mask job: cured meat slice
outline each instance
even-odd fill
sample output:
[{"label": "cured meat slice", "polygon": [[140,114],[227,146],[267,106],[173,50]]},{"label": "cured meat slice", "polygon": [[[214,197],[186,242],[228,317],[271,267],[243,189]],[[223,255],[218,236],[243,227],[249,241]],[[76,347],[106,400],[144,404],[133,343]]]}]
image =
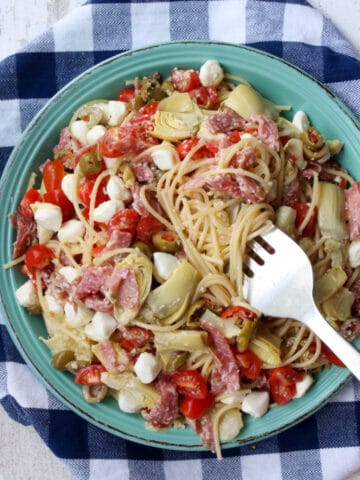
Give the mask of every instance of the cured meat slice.
[{"label": "cured meat slice", "polygon": [[348,218],[350,235],[350,240],[355,240],[360,238],[360,182],[355,182],[350,188],[345,191],[345,210]]},{"label": "cured meat slice", "polygon": [[16,229],[17,233],[16,239],[13,246],[13,258],[16,258],[25,253],[26,249],[32,245],[33,241],[36,237],[37,231],[35,220],[27,214],[26,209],[21,206],[18,207],[16,214],[11,216],[10,220]]},{"label": "cured meat slice", "polygon": [[217,390],[222,384],[230,392],[234,392],[240,389],[239,371],[236,360],[226,339],[220,330],[213,324],[205,320],[201,320],[200,323],[203,328],[211,334],[215,345],[214,354],[216,358],[215,363],[215,378]]},{"label": "cured meat slice", "polygon": [[208,127],[211,133],[215,134],[220,133],[229,133],[234,130],[243,130],[247,121],[232,109],[226,109],[209,117],[208,122]]},{"label": "cured meat slice", "polygon": [[268,145],[275,150],[279,152],[279,139],[278,128],[273,120],[263,115],[253,115],[248,118],[252,121],[258,125],[258,138],[264,143]]},{"label": "cured meat slice", "polygon": [[110,277],[105,280],[105,290],[109,292],[112,296],[117,299],[120,304],[131,309],[137,309],[139,306],[139,289],[135,272],[127,267],[121,267],[113,271]]},{"label": "cured meat slice", "polygon": [[170,375],[166,373],[161,372],[156,383],[156,388],[159,393],[160,397],[156,405],[149,411],[151,412],[144,413],[144,418],[148,424],[155,428],[161,428],[168,427],[173,424],[178,415],[178,393],[175,384],[172,383]]}]

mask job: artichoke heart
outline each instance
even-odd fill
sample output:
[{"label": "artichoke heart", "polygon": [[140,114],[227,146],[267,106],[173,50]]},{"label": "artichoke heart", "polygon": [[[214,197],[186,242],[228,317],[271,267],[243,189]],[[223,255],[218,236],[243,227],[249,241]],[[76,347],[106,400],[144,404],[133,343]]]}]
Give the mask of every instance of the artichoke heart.
[{"label": "artichoke heart", "polygon": [[115,269],[126,267],[134,271],[139,289],[138,300],[138,309],[131,309],[126,306],[120,304],[113,298],[109,295],[110,300],[114,303],[114,315],[117,321],[124,325],[128,323],[136,317],[139,310],[146,299],[151,289],[152,279],[152,264],[148,257],[139,251],[135,251],[135,253],[131,253],[122,261],[116,264]]},{"label": "artichoke heart", "polygon": [[255,114],[261,114],[273,119],[276,119],[279,115],[278,111],[273,103],[259,94],[252,86],[244,84],[240,84],[233,90],[224,102],[225,106],[235,111],[244,118],[247,118]]},{"label": "artichoke heart", "polygon": [[101,380],[105,385],[114,390],[119,391],[129,390],[131,393],[142,406],[144,408],[153,408],[156,404],[159,398],[159,395],[155,387],[151,385],[145,385],[132,373],[129,372],[117,373],[102,372],[101,376]]},{"label": "artichoke heart", "polygon": [[277,366],[281,364],[280,351],[280,339],[274,335],[267,329],[262,325],[257,332],[254,338],[250,342],[248,348],[256,354],[265,364],[273,366]]},{"label": "artichoke heart", "polygon": [[148,297],[146,303],[156,318],[165,324],[170,324],[176,322],[185,312],[190,303],[192,297],[196,287],[200,280],[200,275],[190,263],[183,259],[168,280],[151,292]]},{"label": "artichoke heart", "polygon": [[158,109],[155,115],[155,123],[152,135],[161,139],[171,141],[178,141],[195,135],[198,129],[203,116],[197,104],[192,101],[190,95],[186,93],[182,93],[174,92],[174,94],[160,102]]}]

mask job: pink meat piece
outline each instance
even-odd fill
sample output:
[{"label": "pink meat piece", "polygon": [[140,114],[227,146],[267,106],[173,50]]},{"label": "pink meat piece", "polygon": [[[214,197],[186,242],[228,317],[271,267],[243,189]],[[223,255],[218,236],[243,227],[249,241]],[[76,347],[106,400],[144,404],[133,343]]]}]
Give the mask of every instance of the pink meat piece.
[{"label": "pink meat piece", "polygon": [[83,268],[81,276],[76,280],[73,291],[74,291],[73,296],[74,300],[80,301],[93,310],[108,313],[112,312],[113,306],[110,300],[105,296],[104,285],[107,279],[112,273],[113,267],[109,265],[102,267],[87,267]]},{"label": "pink meat piece", "polygon": [[343,337],[352,342],[353,341],[360,336],[360,319],[358,318],[351,318],[342,323],[340,330],[340,331]]},{"label": "pink meat piece", "polygon": [[161,372],[156,383],[156,388],[160,396],[160,397],[156,405],[148,412],[144,413],[144,418],[148,424],[155,428],[161,428],[168,427],[173,424],[178,415],[178,395],[176,387],[171,380],[171,376],[165,372]]},{"label": "pink meat piece", "polygon": [[298,201],[299,195],[300,186],[299,181],[296,177],[292,182],[285,186],[282,200],[282,204],[289,206],[290,206],[297,201]]},{"label": "pink meat piece", "polygon": [[[226,339],[219,329],[211,323],[205,320],[201,320],[200,324],[212,337],[215,345],[214,354],[217,359],[215,363],[216,381],[218,383],[222,382],[229,392],[234,392],[240,389],[239,371],[236,360]],[[221,364],[221,369],[217,362]]]},{"label": "pink meat piece", "polygon": [[[131,186],[131,192],[133,197],[133,201],[131,207],[138,212],[141,216],[149,215],[149,213],[146,209],[142,201],[140,194],[141,186],[139,183],[135,183],[135,184]],[[162,208],[156,196],[156,192],[152,191],[147,191],[146,196],[151,206],[155,211],[161,215],[164,215]]]},{"label": "pink meat piece", "polygon": [[119,363],[119,359],[114,348],[114,344],[110,340],[106,340],[97,344],[97,348],[99,351],[101,359],[101,363],[103,364],[107,371],[117,370],[121,372],[125,371],[128,364],[128,360],[126,363]]},{"label": "pink meat piece", "polygon": [[72,137],[70,131],[68,127],[66,127],[61,130],[60,135],[59,142],[53,149],[53,153],[55,157],[60,151],[64,150],[68,150],[72,151],[73,149]]},{"label": "pink meat piece", "polygon": [[308,163],[304,170],[301,171],[300,174],[303,177],[310,180],[315,176],[313,175],[318,175],[321,173],[322,169],[322,165],[317,162],[313,161],[308,161]]},{"label": "pink meat piece", "polygon": [[21,206],[19,206],[15,215],[9,216],[10,221],[17,230],[16,239],[13,246],[13,258],[16,258],[20,256],[32,245],[33,241],[36,237],[37,233],[37,228],[34,219],[27,214],[25,209]]},{"label": "pink meat piece", "polygon": [[209,117],[208,122],[209,131],[213,134],[222,133],[227,134],[234,130],[243,130],[246,124],[246,120],[233,110],[229,109],[224,109],[224,110],[213,115]]},{"label": "pink meat piece", "polygon": [[152,157],[150,155],[141,158],[141,159],[132,165],[132,169],[136,177],[137,181],[142,183],[146,182],[150,182],[154,177],[154,173],[155,167],[153,163]]},{"label": "pink meat piece", "polygon": [[224,195],[227,195],[234,198],[239,198],[250,203],[257,203],[262,201],[265,199],[266,195],[264,191],[253,178],[247,177],[242,175],[224,174],[218,174],[220,175],[206,176],[206,175],[189,179],[184,186],[185,189],[200,188],[204,186],[218,191]]},{"label": "pink meat piece", "polygon": [[108,241],[107,242],[102,252],[103,253],[120,248],[127,248],[131,246],[133,236],[130,232],[126,232],[116,229],[112,230],[112,231]]},{"label": "pink meat piece", "polygon": [[215,448],[214,443],[213,427],[210,414],[206,414],[200,418],[195,420],[187,419],[187,423],[192,427],[196,434],[200,436],[200,440],[202,445],[207,448],[214,453]]},{"label": "pink meat piece", "polygon": [[237,153],[231,161],[230,164],[231,167],[240,168],[247,170],[251,169],[255,164],[256,162],[257,150],[253,147],[245,147],[237,152]]},{"label": "pink meat piece", "polygon": [[355,182],[352,186],[345,191],[345,209],[348,221],[349,228],[350,234],[350,240],[356,240],[360,238],[360,182]]},{"label": "pink meat piece", "polygon": [[279,151],[279,138],[278,129],[275,122],[271,119],[263,115],[253,115],[249,117],[249,120],[257,124],[258,126],[258,138],[263,142],[268,145],[276,151]]},{"label": "pink meat piece", "polygon": [[119,303],[124,306],[134,310],[138,309],[139,305],[139,287],[137,281],[135,272],[127,267],[121,267],[113,271],[110,277],[106,278],[104,287],[113,297],[118,299]]}]

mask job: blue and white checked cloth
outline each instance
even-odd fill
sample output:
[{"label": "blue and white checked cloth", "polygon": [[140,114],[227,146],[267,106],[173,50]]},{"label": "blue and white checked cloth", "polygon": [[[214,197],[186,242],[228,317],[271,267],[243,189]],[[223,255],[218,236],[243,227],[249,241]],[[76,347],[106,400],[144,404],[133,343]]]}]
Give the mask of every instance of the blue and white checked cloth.
[{"label": "blue and white checked cloth", "polygon": [[[12,149],[27,124],[48,99],[69,81],[93,65],[119,52],[157,42],[192,39],[210,39],[249,45],[276,55],[302,68],[327,85],[360,117],[360,66],[355,53],[330,22],[303,0],[245,0],[173,1],[128,1],[92,0],[78,8],[21,51],[0,63],[0,172],[4,166]],[[224,451],[224,460],[219,462],[208,452],[192,453],[155,449],[123,440],[90,425],[59,403],[34,377],[16,350],[0,316],[0,402],[12,418],[25,425],[32,424],[52,451],[64,461],[77,480],[146,480],[154,478],[161,480],[195,479],[250,480],[301,480],[308,479],[341,480],[360,477],[360,385],[354,381],[318,412],[300,424],[278,435],[257,444],[256,448],[246,446]]]}]

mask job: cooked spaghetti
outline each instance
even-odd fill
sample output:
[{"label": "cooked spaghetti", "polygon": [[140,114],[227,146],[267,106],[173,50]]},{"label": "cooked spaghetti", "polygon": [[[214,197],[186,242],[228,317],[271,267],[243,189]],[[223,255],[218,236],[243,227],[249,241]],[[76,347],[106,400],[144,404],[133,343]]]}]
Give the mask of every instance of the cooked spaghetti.
[{"label": "cooked spaghetti", "polygon": [[141,414],[150,428],[165,428],[188,423],[200,436],[202,444],[221,455],[221,443],[237,438],[243,426],[242,412],[260,418],[271,406],[283,404],[303,395],[313,382],[313,373],[333,363],[342,367],[340,360],[306,327],[294,319],[265,317],[244,298],[243,283],[251,243],[273,222],[299,243],[311,259],[315,275],[315,298],[326,319],[352,341],[359,333],[360,280],[359,275],[360,216],[352,206],[360,201],[360,186],[335,160],[343,145],[339,140],[327,140],[300,110],[289,121],[289,107],[274,105],[241,78],[225,75],[219,63],[210,59],[198,71],[174,68],[164,82],[158,74],[130,81],[115,100],[94,100],[76,110],[69,125],[61,131],[59,144],[53,148],[54,158],[43,163],[41,186],[35,189],[33,177],[12,220],[17,232],[13,259],[6,267],[22,263],[22,272],[30,278],[15,292],[20,305],[43,315],[49,337],[42,339],[51,351],[54,369],[72,372],[87,401],[96,403],[115,396],[122,411]]}]

